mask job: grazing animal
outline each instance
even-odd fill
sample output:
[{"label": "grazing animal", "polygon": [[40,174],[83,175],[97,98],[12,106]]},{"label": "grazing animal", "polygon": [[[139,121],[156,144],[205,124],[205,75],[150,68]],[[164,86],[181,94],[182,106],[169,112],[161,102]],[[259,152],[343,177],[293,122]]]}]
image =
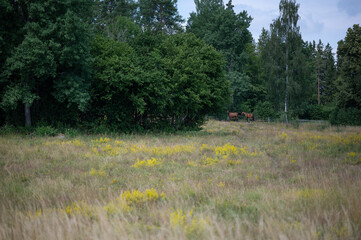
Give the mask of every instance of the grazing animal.
[{"label": "grazing animal", "polygon": [[229,110],[227,110],[227,115],[228,113],[229,120],[232,120],[232,118],[235,118],[237,122],[238,120],[238,114],[240,113],[234,112],[229,112]]},{"label": "grazing animal", "polygon": [[246,118],[247,123],[248,121],[248,119],[252,119],[254,122],[254,114],[253,113],[249,113],[243,112],[240,114],[244,114]]}]

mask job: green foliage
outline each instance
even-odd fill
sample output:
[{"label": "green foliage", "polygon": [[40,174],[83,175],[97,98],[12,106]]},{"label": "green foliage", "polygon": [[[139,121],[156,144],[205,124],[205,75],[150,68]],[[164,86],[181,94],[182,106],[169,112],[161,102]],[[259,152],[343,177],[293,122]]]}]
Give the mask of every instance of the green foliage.
[{"label": "green foliage", "polygon": [[315,68],[318,84],[319,103],[324,105],[333,102],[333,98],[335,91],[335,87],[334,83],[336,78],[336,71],[335,62],[332,51],[332,47],[328,44],[324,47],[322,41],[320,40],[316,47],[315,42],[313,44],[315,59]]},{"label": "green foliage", "polygon": [[361,109],[361,44],[360,46],[361,38],[361,29],[360,25],[356,24],[353,27],[348,29],[345,39],[338,42],[338,47],[337,51],[338,57],[338,64],[340,71],[340,75],[337,81],[337,86],[338,92],[336,95],[337,105],[342,108],[356,108]]},{"label": "green foliage", "polygon": [[330,123],[333,125],[361,125],[361,117],[360,119],[361,113],[361,109],[353,108],[335,108],[332,112],[330,116]]},{"label": "green foliage", "polygon": [[309,104],[305,107],[302,108],[306,111],[302,112],[304,113],[298,116],[303,119],[318,120],[329,120],[331,114],[335,107],[332,105],[320,105],[316,104],[310,105]]},{"label": "green foliage", "polygon": [[40,126],[35,127],[33,133],[34,136],[53,136],[57,135],[58,131],[54,128],[50,126],[44,126],[40,125]]},{"label": "green foliage", "polygon": [[[176,0],[58,0],[12,1],[2,0],[0,4],[0,106],[0,125],[8,123],[18,126],[31,123],[55,126],[59,122],[68,128],[57,128],[62,132],[75,126],[96,132],[137,131],[162,130],[171,132],[177,130],[198,129],[207,114],[224,118],[226,109],[237,112],[254,112],[259,119],[291,118],[328,119],[330,115],[333,124],[359,124],[358,118],[361,107],[360,26],[356,25],[349,29],[344,40],[339,42],[337,68],[337,77],[334,57],[330,45],[303,42],[298,24],[299,17],[298,13],[299,5],[293,0],[280,0],[280,16],[273,21],[269,31],[263,30],[257,46],[253,42],[249,29],[252,19],[245,10],[236,14],[231,0],[225,5],[222,0],[195,0],[196,11],[192,13],[187,24],[187,34],[183,34],[182,19],[178,13]],[[69,130],[68,135],[77,135],[76,130]],[[319,89],[319,105],[316,105]]]},{"label": "green foliage", "polygon": [[203,123],[205,115],[219,110],[227,99],[228,91],[228,83],[225,78],[223,68],[223,57],[211,47],[191,34],[179,34],[161,37],[148,33],[143,33],[136,37],[132,45],[97,36],[93,45],[93,53],[95,60],[94,69],[96,73],[92,95],[93,99],[93,113],[100,124],[117,123],[118,127],[124,131],[133,129],[137,126],[147,129],[157,129],[172,128],[179,129],[196,127]]},{"label": "green foliage", "polygon": [[[89,94],[90,65],[91,59],[88,42],[91,36],[90,22],[92,11],[92,0],[75,1],[71,0],[62,1],[58,0],[54,1],[16,1],[12,4],[6,6],[6,13],[10,21],[13,17],[22,20],[12,28],[12,38],[19,40],[7,46],[11,48],[6,57],[4,67],[1,74],[2,78],[0,84],[1,100],[1,107],[11,116],[18,107],[20,103],[25,105],[28,110],[35,104],[36,108],[36,118],[40,118],[40,114],[50,114],[51,104],[60,105],[64,102],[68,109],[74,108],[84,112],[90,99]],[[30,111],[25,115],[30,121]],[[41,105],[46,107],[40,110]]]},{"label": "green foliage", "polygon": [[222,53],[226,61],[225,67],[230,84],[231,104],[227,108],[233,111],[252,111],[257,102],[264,97],[264,89],[260,84],[260,78],[258,57],[255,53],[255,47],[252,43],[252,36],[248,29],[252,19],[245,10],[236,14],[233,8],[232,1],[230,1],[224,6],[223,1],[215,0],[205,0],[201,1],[195,1],[196,7],[196,12],[191,13],[187,26],[187,32],[193,33]]},{"label": "green foliage", "polygon": [[177,32],[181,32],[182,28],[180,24],[184,21],[180,15],[179,15],[176,4],[177,4],[177,0],[139,0],[138,2],[139,6],[139,10],[137,14],[137,19],[140,25],[147,31],[159,33],[165,33],[172,34]]},{"label": "green foliage", "polygon": [[134,51],[127,43],[119,42],[99,36],[94,39],[92,51],[95,58],[94,67],[95,72],[93,84],[94,84],[92,93],[93,103],[93,110],[96,110],[96,114],[99,119],[106,119],[103,121],[116,122],[120,123],[120,128],[125,129],[131,127],[133,123],[133,110],[140,112],[144,111],[144,105],[142,105],[142,98],[137,97],[138,92],[141,88],[140,84],[142,84],[141,79],[138,77],[140,70],[136,67],[137,59]]},{"label": "green foliage", "polygon": [[226,60],[227,72],[235,71],[244,72],[247,54],[246,53],[246,46],[252,42],[252,36],[248,29],[252,19],[245,10],[237,14],[236,14],[230,1],[225,8],[223,1],[205,0],[203,1],[196,1],[196,12],[193,12],[188,20],[187,31],[193,33],[198,37],[202,39],[207,43],[212,45],[218,50],[222,52]]},{"label": "green foliage", "polygon": [[106,31],[106,35],[110,38],[111,38],[117,41],[127,42],[141,33],[142,30],[140,26],[136,25],[130,18],[122,16],[117,16],[112,23],[109,23]]},{"label": "green foliage", "polygon": [[357,23],[353,27],[348,29],[345,39],[338,42],[338,47],[337,51],[338,55],[338,62],[339,76],[335,82],[337,91],[335,94],[337,108],[335,108],[330,117],[331,124],[340,125],[361,125],[361,56],[361,49],[360,45],[361,37],[361,28]]},{"label": "green foliage", "polygon": [[224,63],[222,55],[206,44],[202,41],[198,39],[192,34],[177,34],[167,39],[160,48],[160,51],[164,57],[165,68],[167,76],[171,79],[171,84],[170,101],[171,105],[169,117],[176,118],[174,123],[177,128],[181,125],[194,126],[199,126],[204,120],[206,114],[217,112],[227,100],[228,90],[229,84],[225,77],[223,69]]},{"label": "green foliage", "polygon": [[273,120],[279,118],[279,113],[274,110],[273,106],[270,102],[266,101],[264,102],[259,102],[256,106],[254,112],[255,115],[257,119],[268,120]]},{"label": "green foliage", "polygon": [[93,20],[97,31],[106,31],[108,25],[115,22],[113,21],[120,16],[132,19],[134,18],[136,13],[136,9],[139,5],[133,0],[95,0],[95,6],[94,10],[95,12],[95,16]]},{"label": "green foliage", "polygon": [[299,5],[294,1],[282,0],[280,3],[280,16],[271,24],[270,31],[263,30],[258,46],[261,57],[261,67],[264,72],[263,76],[265,80],[267,88],[267,100],[272,103],[273,107],[279,111],[284,111],[284,118],[287,123],[288,115],[296,117],[305,110],[300,107],[305,105],[312,96],[312,87],[313,81],[312,76],[312,66],[309,61],[311,52],[303,44],[298,23],[299,17],[298,13]]},{"label": "green foliage", "polygon": [[30,35],[26,35],[23,41],[15,50],[14,54],[7,59],[4,74],[7,80],[13,79],[12,80],[5,89],[1,101],[1,105],[3,109],[8,110],[8,109],[13,110],[17,107],[18,102],[27,103],[32,104],[35,99],[40,98],[35,93],[36,85],[40,84],[48,77],[54,76],[55,70],[54,60],[52,55],[46,45],[36,37]]},{"label": "green foliage", "polygon": [[19,128],[14,127],[16,126],[6,124],[4,125],[0,128],[0,135],[6,135],[13,134],[17,133],[18,129]]}]

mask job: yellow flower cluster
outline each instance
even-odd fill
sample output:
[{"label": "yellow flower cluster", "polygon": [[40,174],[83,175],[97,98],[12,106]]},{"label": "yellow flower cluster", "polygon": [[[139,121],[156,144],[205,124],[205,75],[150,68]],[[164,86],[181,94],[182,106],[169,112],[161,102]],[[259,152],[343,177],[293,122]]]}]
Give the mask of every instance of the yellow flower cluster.
[{"label": "yellow flower cluster", "polygon": [[315,141],[325,139],[328,137],[326,136],[316,135],[309,132],[303,132],[305,133],[300,133],[300,136],[303,138]]},{"label": "yellow flower cluster", "polygon": [[226,144],[226,145],[218,147],[215,148],[215,154],[218,156],[232,155],[235,156],[239,154],[239,150],[238,148],[234,146],[229,143]]},{"label": "yellow flower cluster", "polygon": [[97,170],[93,168],[91,168],[91,170],[89,172],[90,175],[93,176],[97,176],[102,177],[106,176],[106,173],[103,168],[102,168],[98,170]]},{"label": "yellow flower cluster", "polygon": [[193,145],[195,144],[187,145],[163,146],[162,147],[154,146],[149,146],[141,144],[127,144],[120,140],[115,140],[113,144],[110,143],[111,140],[108,138],[101,138],[92,142],[94,145],[92,149],[92,153],[96,155],[115,156],[120,154],[135,153],[141,153],[150,154],[154,156],[172,155],[183,152],[190,153],[194,152],[197,148]]},{"label": "yellow flower cluster", "polygon": [[121,147],[113,147],[112,145],[106,144],[106,145],[99,147],[93,147],[92,150],[93,153],[98,156],[100,155],[109,156],[116,156],[123,153],[127,153],[128,152],[127,149],[125,149]]},{"label": "yellow flower cluster", "polygon": [[111,139],[106,137],[102,138],[103,137],[98,138],[100,139],[92,140],[92,143],[98,144],[107,143],[111,141]]},{"label": "yellow flower cluster", "polygon": [[207,157],[202,161],[203,165],[212,165],[218,163],[218,159],[216,158]]},{"label": "yellow flower cluster", "polygon": [[224,182],[220,181],[217,185],[219,187],[225,187],[225,182],[223,181]]},{"label": "yellow flower cluster", "polygon": [[283,132],[279,135],[278,136],[282,141],[284,141],[288,140],[289,136],[284,132]]},{"label": "yellow flower cluster", "polygon": [[173,155],[177,153],[188,152],[186,153],[191,153],[195,151],[196,149],[194,145],[176,145],[171,147],[169,146],[159,147],[155,146],[137,145],[133,144],[129,146],[129,151],[132,153],[144,153],[151,154],[156,156],[169,155]]},{"label": "yellow flower cluster", "polygon": [[361,153],[360,153],[351,152],[347,153],[347,156],[345,160],[343,161],[346,163],[354,165],[359,164],[361,163]]},{"label": "yellow flower cluster", "polygon": [[140,161],[138,158],[136,163],[131,166],[135,168],[144,167],[154,167],[154,166],[162,164],[163,161],[160,158],[159,160],[155,158],[150,158],[152,159],[144,160]]},{"label": "yellow flower cluster", "polygon": [[196,163],[197,162],[192,161],[188,161],[188,165],[194,167],[200,166]]},{"label": "yellow flower cluster", "polygon": [[62,141],[55,141],[45,142],[42,144],[46,146],[59,145],[68,145],[81,146],[85,146],[85,142],[75,139],[76,140]]},{"label": "yellow flower cluster", "polygon": [[88,205],[85,201],[82,201],[78,203],[77,202],[73,203],[69,206],[68,206],[64,209],[60,209],[61,212],[65,213],[69,216],[76,215],[82,215],[91,217],[95,215],[94,214],[95,210],[93,206]]},{"label": "yellow flower cluster", "polygon": [[251,157],[262,156],[262,153],[260,152],[249,152],[247,149],[247,147],[242,147],[241,149],[240,147],[241,154],[245,156]]},{"label": "yellow flower cluster", "polygon": [[33,213],[29,211],[27,211],[27,216],[32,218],[36,217],[40,217],[41,216],[47,212],[48,212],[50,211],[46,210],[43,212],[42,208],[39,208],[38,210]]},{"label": "yellow flower cluster", "polygon": [[138,190],[126,191],[121,194],[120,198],[125,200],[128,205],[130,206],[139,204],[144,203],[150,201],[150,202],[154,201],[153,202],[160,199],[165,199],[167,198],[165,194],[165,193],[158,194],[157,190],[156,190],[152,188],[150,189],[148,189],[143,192],[142,192]]},{"label": "yellow flower cluster", "polygon": [[117,145],[124,146],[126,145],[126,143],[120,140],[115,140],[115,144]]},{"label": "yellow flower cluster", "polygon": [[338,137],[336,138],[336,142],[337,144],[348,145],[360,145],[361,143],[361,133],[357,134],[353,134],[343,138],[344,137]]},{"label": "yellow flower cluster", "polygon": [[309,151],[315,150],[319,145],[311,141],[303,140],[302,139],[301,144],[304,148],[304,150]]},{"label": "yellow flower cluster", "polygon": [[309,200],[320,199],[324,197],[325,193],[325,191],[321,189],[313,189],[305,188],[307,189],[302,189],[295,192],[296,197],[299,199],[305,200]]},{"label": "yellow flower cluster", "polygon": [[174,228],[179,228],[185,231],[187,234],[200,233],[202,232],[207,224],[207,220],[193,216],[193,209],[188,213],[186,213],[179,209],[174,211],[174,208],[171,212],[169,217],[171,226]]},{"label": "yellow flower cluster", "polygon": [[302,143],[309,141],[313,144],[313,143],[318,142],[322,142],[322,141],[328,144],[328,146],[337,145],[344,145],[342,146],[351,145],[357,145],[361,144],[361,133],[357,134],[353,134],[346,136],[341,136],[332,134],[330,135],[317,135],[307,132],[298,135],[297,137],[299,137],[303,139]]},{"label": "yellow flower cluster", "polygon": [[205,152],[213,152],[215,148],[216,147],[209,146],[206,144],[202,144],[201,148],[200,146],[200,151]]},{"label": "yellow flower cluster", "polygon": [[229,143],[228,143],[223,146],[217,147],[214,149],[215,153],[218,157],[228,158],[230,156],[236,156],[240,154],[244,156],[250,157],[254,157],[262,155],[262,153],[254,152],[249,152],[247,148],[247,147],[243,146],[245,147],[238,148],[234,146]]},{"label": "yellow flower cluster", "polygon": [[114,202],[113,200],[103,207],[106,212],[111,215],[118,214],[119,214],[122,212],[128,212],[132,210],[132,209],[127,203],[124,199],[118,198],[116,198]]},{"label": "yellow flower cluster", "polygon": [[41,208],[36,211],[32,214],[29,210],[27,213],[27,216],[32,218],[34,217],[38,217],[51,214],[55,212],[65,214],[69,216],[83,215],[84,216],[93,217],[95,214],[95,207],[86,203],[85,201],[80,201],[82,202],[75,202],[68,206],[67,206],[63,209],[59,208],[55,209],[50,209],[52,208],[42,210]]},{"label": "yellow flower cluster", "polygon": [[289,162],[292,164],[293,164],[297,162],[295,158],[294,160],[294,157],[290,156],[289,158]]},{"label": "yellow flower cluster", "polygon": [[151,188],[153,189],[148,189],[143,192],[142,192],[138,190],[126,191],[124,192],[118,197],[113,201],[113,200],[106,205],[104,206],[104,210],[109,214],[111,215],[116,214],[123,212],[127,212],[132,211],[133,207],[142,204],[146,202],[155,202],[162,199],[163,200],[167,198],[167,197],[163,191],[160,195],[155,189]]}]

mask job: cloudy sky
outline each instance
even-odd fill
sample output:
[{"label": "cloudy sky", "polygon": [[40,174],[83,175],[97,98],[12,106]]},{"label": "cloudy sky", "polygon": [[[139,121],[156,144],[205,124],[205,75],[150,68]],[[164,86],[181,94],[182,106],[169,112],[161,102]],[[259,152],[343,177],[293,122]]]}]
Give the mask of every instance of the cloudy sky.
[{"label": "cloudy sky", "polygon": [[[320,38],[323,43],[330,43],[335,53],[337,49],[337,42],[340,40],[345,38],[347,29],[355,24],[361,24],[361,0],[297,0],[296,2],[300,4],[299,14],[301,18],[299,23],[302,37],[305,41],[311,41],[315,40],[317,43]],[[259,36],[263,27],[268,30],[271,21],[279,16],[279,4],[280,0],[233,0],[234,10],[238,13],[243,10],[246,10],[249,15],[253,18],[250,28],[254,39],[258,41]],[[178,9],[183,18],[188,19],[190,12],[195,11],[195,7],[194,0],[178,0]],[[227,4],[228,0],[222,0]]]}]

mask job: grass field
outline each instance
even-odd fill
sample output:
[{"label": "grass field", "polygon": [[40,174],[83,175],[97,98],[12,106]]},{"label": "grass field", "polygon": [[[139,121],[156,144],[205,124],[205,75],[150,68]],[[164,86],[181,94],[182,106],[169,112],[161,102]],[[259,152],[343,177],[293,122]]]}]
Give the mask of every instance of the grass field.
[{"label": "grass field", "polygon": [[175,134],[122,135],[114,136],[80,136],[75,138],[37,137],[14,135],[0,135],[0,239],[220,239],[361,239],[361,127],[330,127],[324,124],[306,123],[296,126],[272,123],[254,123],[209,121],[201,131]]}]

